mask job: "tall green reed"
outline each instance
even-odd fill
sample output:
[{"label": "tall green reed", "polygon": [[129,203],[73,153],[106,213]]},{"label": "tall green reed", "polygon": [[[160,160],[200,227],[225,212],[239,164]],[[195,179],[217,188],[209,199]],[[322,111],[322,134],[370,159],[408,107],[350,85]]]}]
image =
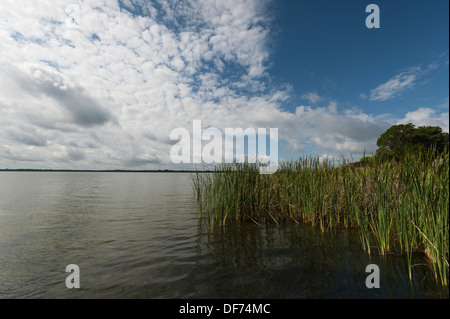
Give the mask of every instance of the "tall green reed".
[{"label": "tall green reed", "polygon": [[199,218],[207,220],[209,224],[222,226],[235,222],[252,222],[259,224],[266,222],[274,222],[278,224],[284,222],[309,223],[325,231],[336,227],[353,228],[359,231],[363,248],[369,253],[373,252],[374,246],[382,256],[391,253],[395,249],[406,255],[409,265],[408,270],[411,279],[412,255],[416,253],[426,254],[437,280],[447,287],[449,267],[448,262],[449,224],[449,153],[437,154],[435,150],[430,150],[428,154],[417,157],[408,154],[403,162],[381,162],[374,158],[367,160],[362,168],[346,160],[322,160],[312,157],[281,163],[279,171],[272,175],[260,175],[256,164],[246,163],[225,164],[217,167],[215,173],[196,173],[193,178],[194,189],[199,205]]}]

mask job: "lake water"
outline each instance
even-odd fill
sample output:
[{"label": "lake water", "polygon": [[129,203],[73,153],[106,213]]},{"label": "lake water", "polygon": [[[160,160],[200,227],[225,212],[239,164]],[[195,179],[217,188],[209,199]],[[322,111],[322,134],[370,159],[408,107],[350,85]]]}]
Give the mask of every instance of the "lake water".
[{"label": "lake water", "polygon": [[[199,223],[197,205],[191,188],[190,173],[92,173],[70,172],[0,172],[0,298],[260,298],[448,298],[448,291],[435,284],[425,260],[418,256],[414,263],[414,281],[409,281],[405,259],[400,256],[370,257],[362,250],[357,233],[343,230],[324,233],[308,225],[288,225],[284,226],[247,224],[212,229]],[[368,264],[377,264],[380,269],[380,289],[368,289],[365,284],[366,276],[365,269]],[[80,270],[80,289],[68,289],[64,283],[68,274],[65,270],[68,264],[77,264]]]}]

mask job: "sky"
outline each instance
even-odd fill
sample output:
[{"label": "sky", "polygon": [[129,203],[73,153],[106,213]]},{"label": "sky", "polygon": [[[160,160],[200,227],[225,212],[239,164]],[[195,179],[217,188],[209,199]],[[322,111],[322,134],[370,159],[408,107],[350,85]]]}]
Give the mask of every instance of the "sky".
[{"label": "sky", "polygon": [[[193,120],[201,120],[202,128],[216,128],[224,132],[226,128],[278,128],[280,161],[309,156],[358,159],[365,154],[375,154],[377,138],[392,125],[411,123],[417,126],[440,126],[445,132],[449,132],[449,2],[445,0],[420,1],[414,0],[300,0],[296,1],[262,0],[78,0],[46,1],[24,0],[1,0],[0,6],[0,168],[67,169],[184,169],[192,166],[172,163],[170,152],[175,142],[169,138],[175,128],[185,128],[192,132]],[[366,6],[373,3],[380,8],[380,28],[366,28]]]}]

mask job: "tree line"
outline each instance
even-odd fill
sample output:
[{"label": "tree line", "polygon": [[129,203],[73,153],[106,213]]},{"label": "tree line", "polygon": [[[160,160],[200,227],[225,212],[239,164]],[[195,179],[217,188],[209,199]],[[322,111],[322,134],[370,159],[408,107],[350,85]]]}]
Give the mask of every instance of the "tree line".
[{"label": "tree line", "polygon": [[[433,150],[435,154],[441,154],[449,151],[449,133],[443,132],[441,127],[435,126],[424,126],[416,127],[411,123],[407,124],[401,124],[392,126],[378,138],[377,143],[378,148],[374,156],[376,160],[385,161],[395,160],[396,161],[402,161],[407,154],[415,156],[418,158],[422,157],[429,153],[430,150]],[[358,164],[358,166],[363,166],[371,157],[363,157]]]}]

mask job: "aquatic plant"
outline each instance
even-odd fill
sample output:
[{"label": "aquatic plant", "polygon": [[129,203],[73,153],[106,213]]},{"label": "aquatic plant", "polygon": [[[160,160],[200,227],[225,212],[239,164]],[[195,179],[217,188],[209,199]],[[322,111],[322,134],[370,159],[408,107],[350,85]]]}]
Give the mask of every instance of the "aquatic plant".
[{"label": "aquatic plant", "polygon": [[338,161],[311,157],[280,163],[280,169],[274,175],[261,175],[256,164],[246,163],[223,164],[217,167],[215,172],[205,173],[197,172],[193,177],[194,192],[198,199],[200,220],[206,219],[209,225],[223,226],[235,222],[252,222],[260,225],[265,222],[284,223],[288,222],[309,223],[325,231],[336,227],[353,228],[359,231],[363,248],[370,254],[375,246],[381,255],[389,254],[397,251],[405,255],[409,262],[409,274],[412,279],[412,253],[422,253],[427,256],[437,281],[447,287],[449,268],[448,260],[449,250],[449,154],[447,150],[439,155],[436,150],[430,150],[427,154],[419,156],[406,155],[402,161],[381,161],[375,158],[365,158],[364,165],[360,167],[344,159]]}]

